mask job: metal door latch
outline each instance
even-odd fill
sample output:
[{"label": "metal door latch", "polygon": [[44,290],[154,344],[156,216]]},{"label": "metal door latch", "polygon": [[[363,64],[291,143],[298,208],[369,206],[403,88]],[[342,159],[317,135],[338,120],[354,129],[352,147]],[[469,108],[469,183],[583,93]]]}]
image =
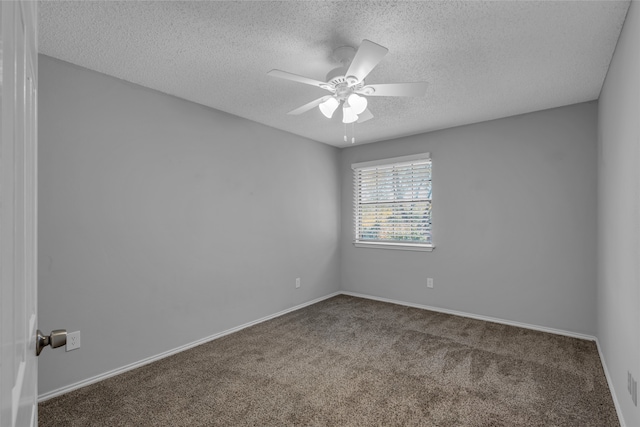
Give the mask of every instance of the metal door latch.
[{"label": "metal door latch", "polygon": [[67,332],[65,329],[53,330],[49,336],[44,336],[38,328],[37,332],[36,349],[36,355],[38,356],[41,352],[43,348],[49,345],[53,348],[57,348],[61,346],[66,345],[67,337]]}]

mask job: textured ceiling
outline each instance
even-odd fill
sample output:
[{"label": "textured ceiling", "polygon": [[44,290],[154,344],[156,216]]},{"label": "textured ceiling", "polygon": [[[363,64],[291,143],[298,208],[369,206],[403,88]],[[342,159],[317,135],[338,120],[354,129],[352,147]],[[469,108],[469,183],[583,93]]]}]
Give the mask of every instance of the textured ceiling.
[{"label": "textured ceiling", "polygon": [[322,81],[329,70],[341,65],[331,60],[332,49],[346,45],[357,47],[364,38],[389,48],[389,53],[367,78],[367,84],[424,81],[430,82],[426,96],[419,98],[369,98],[369,107],[375,118],[355,126],[357,144],[366,143],[597,99],[630,2],[626,1],[544,1],[346,2],[114,2],[108,1],[62,2],[40,2],[39,49],[41,53],[305,137],[339,147],[351,144],[343,143],[344,127],[339,118],[326,119],[317,108],[297,117],[285,113],[327,93],[321,89],[265,75],[273,67]]}]

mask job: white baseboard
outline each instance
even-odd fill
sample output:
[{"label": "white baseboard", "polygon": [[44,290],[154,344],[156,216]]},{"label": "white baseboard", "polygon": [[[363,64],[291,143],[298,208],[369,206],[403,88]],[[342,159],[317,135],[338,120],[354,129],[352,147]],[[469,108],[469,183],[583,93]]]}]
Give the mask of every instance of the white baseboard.
[{"label": "white baseboard", "polygon": [[339,291],[295,306],[241,325],[181,346],[121,367],[57,389],[38,395],[38,402],[42,402],[52,398],[125,372],[151,363],[172,355],[241,330],[314,304],[341,294]]},{"label": "white baseboard", "polygon": [[603,368],[612,397],[616,410],[621,427],[626,427],[626,425],[618,399],[615,390],[605,359],[604,355],[602,352],[601,347],[597,338],[596,339],[596,343]]},{"label": "white baseboard", "polygon": [[523,323],[436,307],[418,304],[346,291],[339,291],[295,306],[244,324],[201,339],[187,344],[124,366],[49,392],[39,395],[38,402],[42,402],[52,398],[125,372],[151,363],[172,355],[252,326],[314,304],[341,294],[384,302],[460,316],[470,318],[546,332],[594,341],[596,342],[597,347],[621,426],[626,427],[609,372],[597,338],[589,335],[540,326]]},{"label": "white baseboard", "polygon": [[552,328],[502,319],[442,308],[407,302],[369,295],[346,291],[342,291],[341,294],[395,304],[438,312],[460,316],[480,320],[508,325],[566,336],[593,341],[596,341],[596,337],[591,335],[584,334]]},{"label": "white baseboard", "polygon": [[626,427],[622,412],[606,362],[597,337],[589,335],[551,328],[485,316],[461,312],[454,310],[440,308],[379,297],[347,291],[342,291],[340,294],[396,304],[416,308],[439,312],[486,321],[514,326],[545,332],[588,340],[595,341],[608,385],[614,404],[621,427]]}]

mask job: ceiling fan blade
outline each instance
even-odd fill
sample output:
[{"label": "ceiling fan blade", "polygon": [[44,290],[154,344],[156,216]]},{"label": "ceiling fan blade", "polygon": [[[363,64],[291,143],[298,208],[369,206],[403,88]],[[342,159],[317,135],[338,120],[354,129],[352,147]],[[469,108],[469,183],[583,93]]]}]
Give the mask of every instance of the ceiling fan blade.
[{"label": "ceiling fan blade", "polygon": [[[416,97],[425,95],[428,83],[424,82],[416,82],[414,83],[403,83],[381,84],[368,85],[357,91],[357,93],[369,96],[385,96],[408,97]],[[372,88],[374,92],[370,92]]]},{"label": "ceiling fan blade", "polygon": [[366,110],[360,114],[358,119],[357,122],[358,123],[362,123],[371,119],[375,117],[374,116],[368,108]]},{"label": "ceiling fan blade", "polygon": [[302,106],[287,113],[287,114],[292,115],[298,115],[306,112],[318,106],[318,105],[331,97],[332,96],[328,95],[323,97],[322,97],[308,103]]},{"label": "ceiling fan blade", "polygon": [[324,82],[302,76],[280,70],[275,69],[268,72],[267,75],[306,84],[319,87],[324,89],[329,90],[330,87]]},{"label": "ceiling fan blade", "polygon": [[388,49],[384,47],[365,39],[363,40],[354,57],[345,75],[347,78],[351,76],[356,77],[358,82],[362,81],[369,74],[388,52]]}]

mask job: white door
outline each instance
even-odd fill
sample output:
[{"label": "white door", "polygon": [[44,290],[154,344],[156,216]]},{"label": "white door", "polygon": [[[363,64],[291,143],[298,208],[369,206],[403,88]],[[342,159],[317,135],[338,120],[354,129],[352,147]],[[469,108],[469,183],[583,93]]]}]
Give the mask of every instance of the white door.
[{"label": "white door", "polygon": [[0,53],[1,57],[0,88],[0,310],[0,427],[37,426],[37,365],[35,348],[37,320],[37,135],[37,55],[36,38],[37,1],[1,1],[0,6]]}]

